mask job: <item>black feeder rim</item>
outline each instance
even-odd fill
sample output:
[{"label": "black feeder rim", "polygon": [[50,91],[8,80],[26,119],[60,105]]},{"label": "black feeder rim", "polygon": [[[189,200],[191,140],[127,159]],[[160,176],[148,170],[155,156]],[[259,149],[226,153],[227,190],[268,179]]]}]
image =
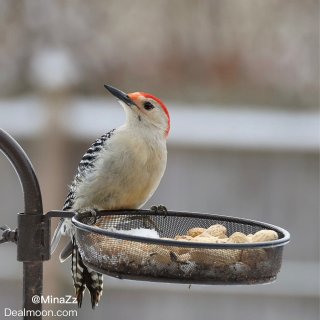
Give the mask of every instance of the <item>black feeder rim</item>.
[{"label": "black feeder rim", "polygon": [[139,210],[131,209],[129,210],[99,211],[98,210],[96,218],[119,215],[128,216],[126,215],[139,216],[163,216],[164,218],[168,216],[176,217],[195,218],[217,221],[231,222],[261,227],[263,229],[273,230],[278,233],[279,239],[271,241],[252,243],[205,243],[188,241],[188,242],[173,240],[151,238],[139,236],[135,236],[111,231],[81,222],[85,218],[93,217],[91,212],[77,213],[72,217],[72,222],[75,227],[84,231],[106,236],[118,239],[145,243],[179,247],[217,249],[247,249],[270,248],[281,246],[283,246],[290,242],[290,235],[288,231],[280,227],[270,224],[258,221],[242,218],[205,213],[185,212],[168,211],[164,213],[151,210]]},{"label": "black feeder rim", "polygon": [[[79,251],[85,265],[96,271],[116,278],[155,282],[222,285],[256,284],[273,282],[281,268],[283,248],[290,240],[290,235],[286,230],[270,224],[247,219],[204,213],[180,212],[170,211],[166,212],[149,210],[118,210],[114,211],[99,211],[93,216],[91,212],[79,213],[72,217],[72,222],[76,229],[75,235]],[[234,243],[214,243],[190,241],[181,241],[173,239],[176,235],[185,235],[191,228],[202,227],[207,228],[216,224],[221,224],[225,226],[229,235],[238,232],[253,234],[263,229],[275,231],[278,235],[278,239],[264,242]],[[138,228],[153,229],[158,232],[160,238],[154,238],[129,234],[125,231]]]}]

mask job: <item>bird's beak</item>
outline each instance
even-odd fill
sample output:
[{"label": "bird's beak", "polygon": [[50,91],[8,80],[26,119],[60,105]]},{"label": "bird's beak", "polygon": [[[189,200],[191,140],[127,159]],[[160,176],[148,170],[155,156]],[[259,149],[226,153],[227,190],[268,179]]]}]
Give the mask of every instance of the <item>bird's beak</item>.
[{"label": "bird's beak", "polygon": [[113,87],[109,85],[104,85],[104,86],[109,92],[120,100],[127,104],[129,106],[135,105],[135,104],[129,96],[125,93],[120,90]]}]

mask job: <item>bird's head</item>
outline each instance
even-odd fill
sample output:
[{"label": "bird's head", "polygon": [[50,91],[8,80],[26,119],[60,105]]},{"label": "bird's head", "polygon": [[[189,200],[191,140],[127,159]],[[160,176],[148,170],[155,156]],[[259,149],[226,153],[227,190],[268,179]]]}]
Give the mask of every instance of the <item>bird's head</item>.
[{"label": "bird's head", "polygon": [[105,85],[105,88],[112,94],[119,99],[121,104],[124,108],[127,114],[127,121],[134,125],[144,127],[151,130],[158,130],[163,132],[166,138],[168,136],[170,129],[170,116],[168,110],[162,101],[158,98],[150,94],[142,92],[136,92],[127,94],[118,89],[108,85]]}]

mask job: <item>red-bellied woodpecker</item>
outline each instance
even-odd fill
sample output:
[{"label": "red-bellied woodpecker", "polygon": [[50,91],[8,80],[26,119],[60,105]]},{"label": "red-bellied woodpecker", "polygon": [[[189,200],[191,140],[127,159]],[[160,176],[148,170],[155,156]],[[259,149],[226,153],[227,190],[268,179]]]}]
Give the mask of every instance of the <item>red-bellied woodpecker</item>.
[{"label": "red-bellied woodpecker", "polygon": [[[140,208],[152,195],[158,186],[166,168],[167,156],[166,141],[170,128],[170,117],[167,109],[161,100],[150,94],[139,92],[127,94],[113,87],[105,85],[105,89],[118,98],[126,113],[126,120],[125,124],[103,135],[94,142],[82,158],[78,167],[78,171],[70,187],[70,191],[66,199],[63,209],[71,211],[82,211],[124,209],[133,209]],[[91,301],[93,309],[98,303],[102,293],[102,275],[88,268],[84,265],[76,244],[71,241],[60,254],[61,263],[72,254],[72,274],[78,303],[80,307],[86,286],[91,293]],[[69,219],[61,219],[52,239],[51,252],[55,251],[61,235],[67,235],[74,239],[74,229]]]}]

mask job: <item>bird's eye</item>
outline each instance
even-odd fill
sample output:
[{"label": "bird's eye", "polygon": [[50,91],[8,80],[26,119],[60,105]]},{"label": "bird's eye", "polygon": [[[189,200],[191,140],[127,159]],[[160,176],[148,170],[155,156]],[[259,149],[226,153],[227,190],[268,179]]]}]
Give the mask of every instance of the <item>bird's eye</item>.
[{"label": "bird's eye", "polygon": [[144,103],[144,109],[150,111],[148,110],[152,110],[154,107],[154,106],[151,102],[148,101]]}]

